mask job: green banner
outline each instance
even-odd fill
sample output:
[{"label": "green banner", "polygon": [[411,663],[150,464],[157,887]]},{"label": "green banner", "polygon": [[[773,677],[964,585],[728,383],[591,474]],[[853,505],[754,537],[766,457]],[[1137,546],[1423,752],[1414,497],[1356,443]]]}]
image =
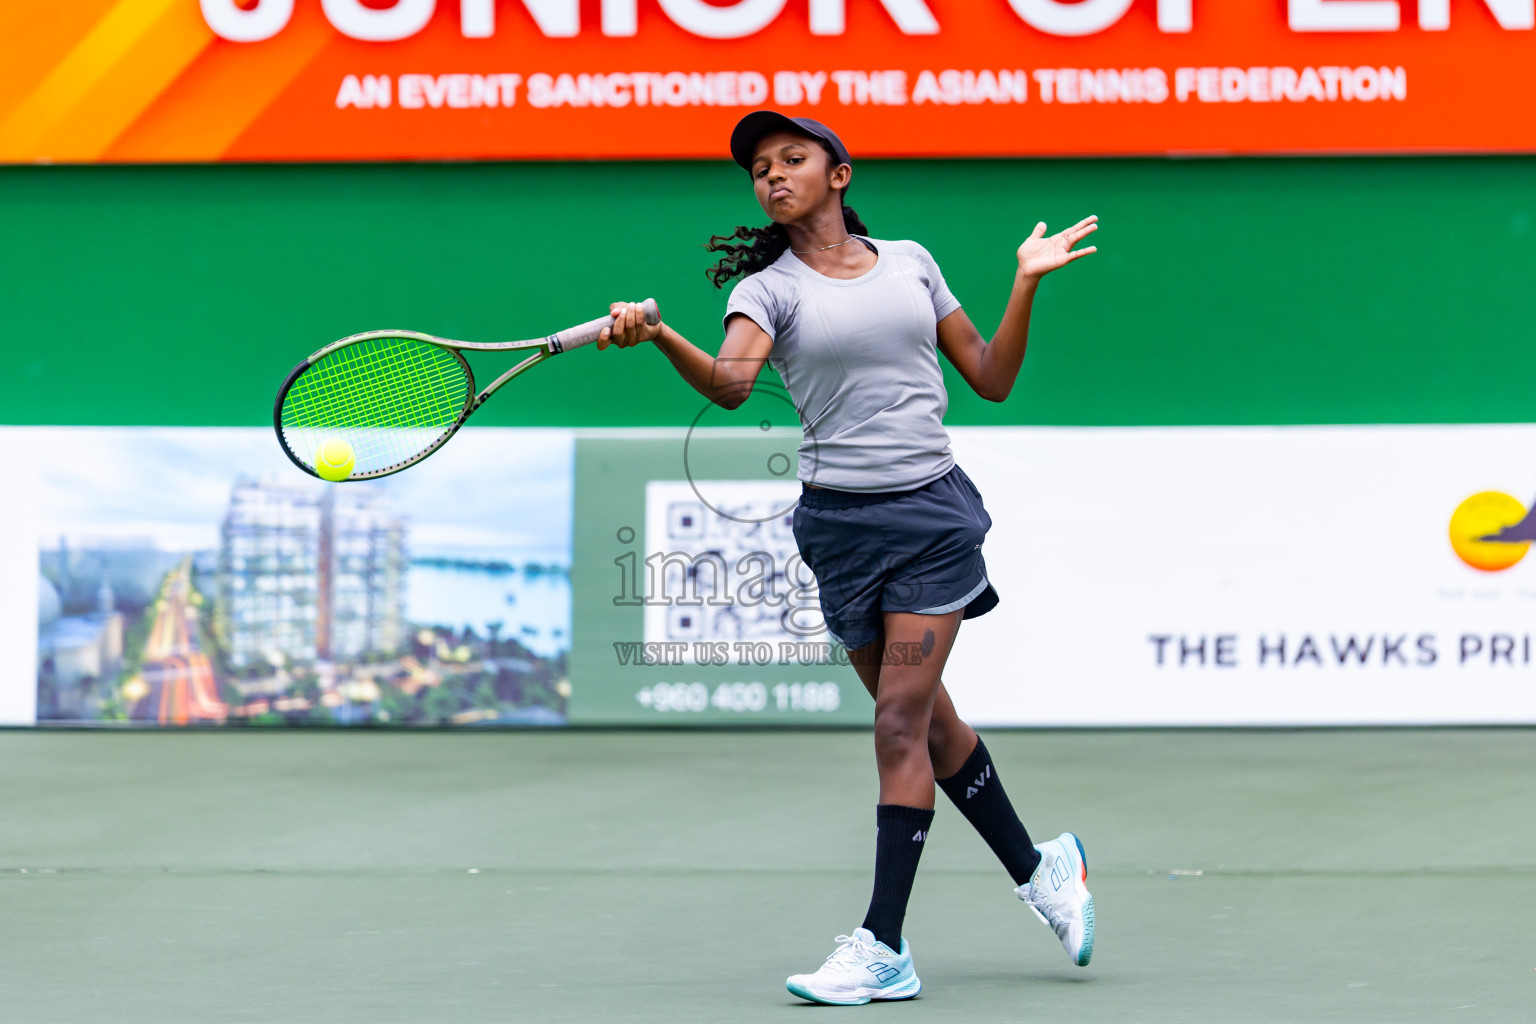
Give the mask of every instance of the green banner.
[{"label": "green banner", "polygon": [[[1536,308],[1533,157],[1468,159],[1117,161],[861,161],[850,197],[876,237],[917,239],[932,251],[971,317],[988,332],[1001,316],[1017,246],[1039,219],[1059,227],[1091,212],[1100,215],[1099,255],[1046,282],[1036,308],[1025,372],[1008,403],[984,403],[951,374],[949,424],[1110,425],[1520,422],[1536,420],[1536,398],[1522,375],[1501,369],[1526,365]],[[273,392],[291,365],[326,342],[362,330],[397,326],[481,342],[542,334],[601,315],[610,299],[656,297],[667,320],[706,348],[717,346],[724,296],[704,280],[709,235],[764,221],[738,168],[722,163],[22,168],[0,169],[0,279],[10,337],[0,388],[0,420],[15,424],[258,425],[269,422]],[[487,425],[686,427],[698,404],[664,359],[646,351],[582,353],[540,369],[539,380],[489,404],[476,420]]]}]

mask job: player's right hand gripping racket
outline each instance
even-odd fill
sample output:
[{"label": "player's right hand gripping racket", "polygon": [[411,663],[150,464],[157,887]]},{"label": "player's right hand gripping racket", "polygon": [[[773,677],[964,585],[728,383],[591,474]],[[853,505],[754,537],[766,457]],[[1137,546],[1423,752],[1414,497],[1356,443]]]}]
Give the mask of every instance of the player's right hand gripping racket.
[{"label": "player's right hand gripping racket", "polygon": [[[356,462],[348,480],[374,479],[396,473],[423,460],[443,446],[477,408],[508,381],[553,356],[592,343],[615,321],[608,315],[540,339],[494,343],[461,342],[412,331],[384,330],[354,334],[324,347],[295,366],[279,390],[274,409],[274,427],[285,453],[298,467],[316,477],[316,453],[323,443],[336,437],[351,444]],[[473,375],[461,351],[527,350],[535,351],[476,394]],[[647,324],[661,322],[654,299],[642,304]]]}]

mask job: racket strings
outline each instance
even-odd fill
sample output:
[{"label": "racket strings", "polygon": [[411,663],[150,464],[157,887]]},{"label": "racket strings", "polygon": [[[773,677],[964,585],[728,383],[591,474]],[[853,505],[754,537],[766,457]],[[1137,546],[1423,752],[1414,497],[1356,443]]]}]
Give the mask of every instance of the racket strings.
[{"label": "racket strings", "polygon": [[294,423],[324,432],[344,431],[354,436],[360,471],[364,472],[410,458],[456,422],[468,388],[463,369],[456,359],[436,347],[413,341],[376,340],[339,350],[300,377],[307,387],[296,389]]},{"label": "racket strings", "polygon": [[377,360],[366,359],[344,349],[345,357],[308,379],[315,368],[307,372],[290,394],[293,422],[298,425],[316,425],[340,428],[451,425],[463,404],[464,387],[453,387],[463,380],[463,372],[451,358],[447,367],[433,366],[422,367],[419,360],[400,361],[383,369],[387,376],[378,375]]},{"label": "racket strings", "polygon": [[339,437],[352,445],[356,458],[354,475],[370,473],[405,462],[434,447],[457,423],[470,397],[472,382],[462,361],[448,350],[413,338],[376,338],[339,348],[310,366],[295,379],[284,398],[281,413],[283,433],[295,455],[313,468],[317,449],[327,440]]},{"label": "racket strings", "polygon": [[[362,393],[333,379],[317,382],[316,397],[326,404],[329,418],[339,427],[417,425],[452,421],[456,413],[444,421],[430,394],[418,390],[424,384],[430,387],[444,382],[444,378],[416,377],[387,378],[377,382],[375,391]],[[348,371],[357,372],[361,369],[354,360]]]},{"label": "racket strings", "polygon": [[[359,351],[378,343],[364,343],[337,350],[335,362],[316,364],[325,368],[310,385],[312,394],[332,406],[337,426],[420,424],[424,422],[441,422],[446,414],[450,423],[462,406],[462,387],[452,392],[464,375],[459,362],[436,347],[420,343],[402,345],[397,340],[375,352]],[[446,405],[440,400],[446,392],[450,396]]]}]

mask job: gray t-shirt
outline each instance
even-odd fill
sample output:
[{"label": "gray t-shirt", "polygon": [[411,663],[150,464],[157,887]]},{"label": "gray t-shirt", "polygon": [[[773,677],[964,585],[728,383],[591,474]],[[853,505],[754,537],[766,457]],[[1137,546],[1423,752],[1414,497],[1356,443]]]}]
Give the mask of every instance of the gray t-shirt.
[{"label": "gray t-shirt", "polygon": [[799,448],[799,479],[848,492],[916,489],[946,474],[953,465],[949,436],[941,423],[948,403],[937,353],[936,323],[960,307],[929,253],[915,242],[870,240],[878,253],[875,267],[858,278],[843,281],[819,274],[787,250],[773,265],[738,282],[730,295],[725,320],[738,313],[748,316],[774,340],[769,362],[783,379],[797,409],[806,436]]}]

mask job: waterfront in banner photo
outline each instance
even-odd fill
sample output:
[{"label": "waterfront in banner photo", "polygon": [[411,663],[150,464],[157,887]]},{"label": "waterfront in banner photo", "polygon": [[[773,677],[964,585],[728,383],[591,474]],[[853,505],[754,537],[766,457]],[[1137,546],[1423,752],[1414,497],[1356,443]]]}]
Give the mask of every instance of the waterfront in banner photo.
[{"label": "waterfront in banner photo", "polygon": [[37,705],[38,721],[186,725],[242,723],[431,724],[563,724],[569,697],[572,436],[559,431],[471,431],[406,477],[343,486],[323,484],[294,470],[264,429],[58,428],[43,431],[51,458],[42,471],[39,490]]}]

